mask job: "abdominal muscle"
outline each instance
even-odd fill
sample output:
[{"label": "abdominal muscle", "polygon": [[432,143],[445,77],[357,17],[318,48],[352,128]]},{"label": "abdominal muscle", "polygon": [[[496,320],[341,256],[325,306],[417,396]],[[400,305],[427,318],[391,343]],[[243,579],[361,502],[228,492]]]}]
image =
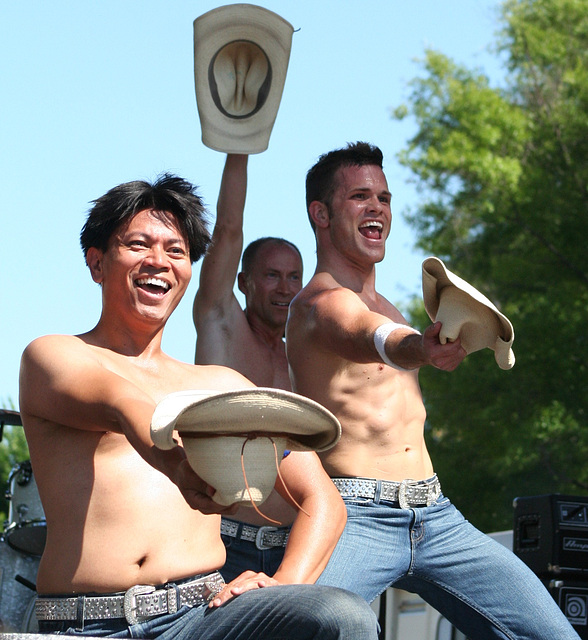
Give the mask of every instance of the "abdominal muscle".
[{"label": "abdominal muscle", "polygon": [[342,428],[342,438],[335,448],[321,454],[323,465],[330,476],[355,476],[375,478],[392,481],[401,481],[405,479],[421,480],[431,477],[434,472],[424,439],[424,425],[426,414],[417,380],[417,372],[396,372],[383,365],[369,365],[361,370],[362,375],[356,370],[355,375],[339,382],[338,388],[328,390],[331,403],[329,407],[339,418]]},{"label": "abdominal muscle", "polygon": [[394,447],[395,451],[386,451],[379,452],[374,446],[367,444],[357,444],[346,446],[344,442],[338,451],[323,456],[323,464],[328,474],[332,477],[347,476],[373,478],[398,482],[406,479],[423,480],[431,477],[434,473],[431,461],[425,448],[412,445],[404,441],[399,447]]},{"label": "abdominal muscle", "polygon": [[[61,498],[44,500],[48,528],[46,549],[41,560],[36,588],[41,595],[94,592],[108,593],[125,590],[136,584],[160,584],[216,569],[224,564],[225,552],[219,534],[219,516],[206,516],[188,506],[180,492],[168,479],[145,462],[119,434],[110,434],[103,437],[112,440],[109,444],[100,443],[93,455],[93,465],[82,459],[85,451],[78,449],[79,462],[74,461],[54,479]],[[81,470],[93,469],[91,476]]]}]

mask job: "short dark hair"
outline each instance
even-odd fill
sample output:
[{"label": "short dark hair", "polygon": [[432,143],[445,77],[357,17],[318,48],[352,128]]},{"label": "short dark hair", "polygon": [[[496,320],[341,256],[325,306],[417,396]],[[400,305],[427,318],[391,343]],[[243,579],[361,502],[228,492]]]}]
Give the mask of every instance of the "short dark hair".
[{"label": "short dark hair", "polygon": [[242,264],[241,271],[247,276],[250,272],[254,261],[260,249],[267,244],[272,243],[283,246],[287,246],[293,249],[298,254],[302,264],[302,257],[298,248],[291,242],[285,239],[276,237],[264,237],[253,241],[247,246],[242,255]]},{"label": "short dark hair", "polygon": [[206,210],[193,185],[180,177],[166,173],[161,175],[152,183],[144,181],[134,181],[118,185],[99,198],[92,201],[94,205],[90,210],[80,235],[81,244],[85,258],[89,248],[94,247],[106,252],[109,240],[119,227],[143,210],[152,210],[162,213],[167,212],[174,216],[188,243],[191,262],[196,262],[205,252],[210,242],[210,234],[207,227]]},{"label": "short dark hair", "polygon": [[[335,175],[340,167],[373,165],[383,168],[383,153],[378,147],[365,142],[356,142],[348,143],[346,147],[329,152],[320,156],[314,166],[307,172],[306,181],[306,200],[307,212],[312,201],[322,202],[330,207],[333,194],[336,188]],[[315,229],[315,225],[309,214],[309,218],[312,228]]]}]

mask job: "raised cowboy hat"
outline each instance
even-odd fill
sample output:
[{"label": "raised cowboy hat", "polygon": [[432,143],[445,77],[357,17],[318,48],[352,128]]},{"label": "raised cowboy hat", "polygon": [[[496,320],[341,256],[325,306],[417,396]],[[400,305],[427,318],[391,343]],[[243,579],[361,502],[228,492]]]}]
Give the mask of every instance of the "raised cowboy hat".
[{"label": "raised cowboy hat", "polygon": [[468,354],[486,348],[494,349],[496,362],[501,369],[509,369],[514,366],[515,358],[512,348],[514,332],[511,322],[495,306],[489,299],[468,283],[447,269],[442,261],[434,256],[424,260],[422,264],[422,276],[423,298],[426,311],[433,322],[438,321],[443,323],[439,337],[441,342],[452,341],[459,337],[462,345]]},{"label": "raised cowboy hat", "polygon": [[247,4],[232,4],[213,9],[194,20],[194,63],[196,98],[202,131],[202,142],[209,147],[221,152],[253,154],[266,150],[282,96],[290,54],[293,30],[292,25],[275,13],[259,6]]},{"label": "raised cowboy hat", "polygon": [[[223,505],[238,503],[245,505],[261,504],[273,489],[277,476],[276,459],[281,460],[285,450],[321,451],[334,447],[341,435],[341,427],[337,418],[320,404],[294,393],[277,389],[258,387],[227,392],[195,390],[180,391],[165,396],[157,405],[151,420],[151,436],[155,445],[162,449],[171,449],[177,444],[172,434],[176,430],[180,436],[189,462],[197,474],[217,491],[212,499]],[[240,464],[243,451],[244,472]]]}]

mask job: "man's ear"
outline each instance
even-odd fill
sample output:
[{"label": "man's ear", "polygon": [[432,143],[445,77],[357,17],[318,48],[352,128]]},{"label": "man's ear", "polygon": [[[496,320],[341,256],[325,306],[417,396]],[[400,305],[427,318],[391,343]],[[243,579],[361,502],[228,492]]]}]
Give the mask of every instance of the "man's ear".
[{"label": "man's ear", "polygon": [[327,228],[329,225],[329,214],[328,209],[325,203],[318,201],[312,201],[309,206],[308,210],[309,214],[315,225],[319,228]]},{"label": "man's ear", "polygon": [[239,291],[245,295],[247,295],[247,281],[246,283],[247,278],[243,272],[239,272],[237,276],[237,282]]},{"label": "man's ear", "polygon": [[86,263],[90,270],[93,281],[101,285],[103,278],[103,252],[99,249],[95,247],[90,247],[87,252],[86,259]]}]

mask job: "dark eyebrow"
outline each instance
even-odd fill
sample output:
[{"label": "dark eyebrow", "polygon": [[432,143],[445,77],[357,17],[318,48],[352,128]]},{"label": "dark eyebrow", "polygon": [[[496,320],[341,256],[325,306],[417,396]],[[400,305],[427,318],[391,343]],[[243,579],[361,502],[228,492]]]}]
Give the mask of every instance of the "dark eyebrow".
[{"label": "dark eyebrow", "polygon": [[[373,190],[372,189],[368,187],[352,187],[349,191],[349,193],[355,193],[362,192],[360,193],[370,192]],[[381,192],[376,195],[380,196],[384,195],[390,198],[392,197],[392,193],[387,190],[385,190]]]}]

